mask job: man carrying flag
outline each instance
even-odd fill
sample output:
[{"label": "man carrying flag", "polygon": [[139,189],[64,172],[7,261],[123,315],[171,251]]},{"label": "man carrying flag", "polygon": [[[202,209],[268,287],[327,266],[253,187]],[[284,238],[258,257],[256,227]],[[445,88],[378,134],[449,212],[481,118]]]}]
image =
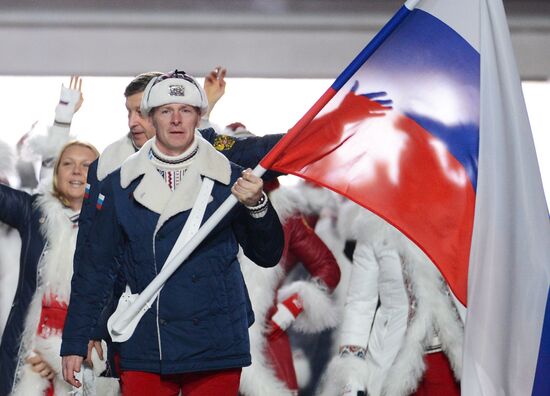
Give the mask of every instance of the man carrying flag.
[{"label": "man carrying flag", "polygon": [[82,386],[75,377],[87,352],[88,341],[119,269],[114,263],[120,264],[131,293],[141,292],[164,269],[163,265],[180,234],[190,237],[195,233],[204,218],[208,218],[232,192],[242,204],[234,208],[215,228],[179,271],[173,274],[137,323],[135,330],[120,346],[121,381],[123,395],[149,394],[172,395],[182,392],[187,395],[222,394],[237,395],[241,368],[250,364],[248,329],[254,318],[237,258],[239,243],[249,258],[259,265],[268,267],[277,264],[283,251],[284,240],[282,228],[277,216],[262,190],[261,179],[231,163],[195,131],[201,116],[207,109],[206,95],[191,76],[176,71],[151,80],[144,92],[141,107],[143,114],[148,114],[157,132],[156,137],[148,141],[117,170],[108,176],[102,184],[102,204],[94,219],[83,247],[81,260],[73,275],[71,297],[64,329],[62,348],[64,378],[75,387]]}]

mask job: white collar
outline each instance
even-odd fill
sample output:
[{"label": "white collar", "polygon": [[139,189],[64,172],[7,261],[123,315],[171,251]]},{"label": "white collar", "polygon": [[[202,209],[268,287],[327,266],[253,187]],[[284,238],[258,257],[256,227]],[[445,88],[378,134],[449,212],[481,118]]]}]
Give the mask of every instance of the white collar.
[{"label": "white collar", "polygon": [[127,188],[132,181],[143,175],[143,177],[134,191],[133,196],[135,200],[152,211],[161,214],[157,226],[157,231],[167,219],[178,213],[191,209],[194,203],[202,182],[202,178],[206,177],[225,185],[229,185],[231,178],[231,168],[229,160],[215,149],[196,131],[195,137],[198,145],[198,152],[186,171],[176,189],[172,192],[149,158],[149,151],[154,143],[154,138],[145,143],[143,147],[136,153],[128,158],[121,166],[121,188]]},{"label": "white collar", "polygon": [[[200,175],[213,179],[225,185],[229,185],[231,174],[231,170],[229,162],[226,157],[216,150],[196,131],[195,138],[197,140],[198,150],[197,157],[193,162],[197,169]],[[158,174],[148,157],[149,151],[156,138],[152,138],[144,144],[140,150],[128,158],[121,166],[121,187],[126,188],[134,180],[143,174],[154,173]]]}]

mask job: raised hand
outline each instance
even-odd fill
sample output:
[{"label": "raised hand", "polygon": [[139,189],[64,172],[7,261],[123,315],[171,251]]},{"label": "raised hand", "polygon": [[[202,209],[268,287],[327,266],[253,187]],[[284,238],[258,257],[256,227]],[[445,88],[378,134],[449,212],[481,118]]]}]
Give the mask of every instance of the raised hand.
[{"label": "raised hand", "polygon": [[76,113],[80,108],[84,100],[82,90],[82,79],[80,76],[74,75],[70,77],[69,89],[74,91],[78,91],[79,95],[79,99],[77,103],[75,105],[74,112]]},{"label": "raised hand", "polygon": [[212,110],[221,97],[224,95],[226,86],[225,77],[227,70],[220,66],[216,66],[205,78],[204,85],[204,89],[206,93],[208,101],[209,107],[206,117],[208,118]]},{"label": "raised hand", "polygon": [[62,84],[59,102],[55,111],[55,122],[58,124],[70,124],[73,116],[80,108],[83,102],[82,87],[82,79],[78,76],[71,76],[70,82],[68,88],[63,85]]}]

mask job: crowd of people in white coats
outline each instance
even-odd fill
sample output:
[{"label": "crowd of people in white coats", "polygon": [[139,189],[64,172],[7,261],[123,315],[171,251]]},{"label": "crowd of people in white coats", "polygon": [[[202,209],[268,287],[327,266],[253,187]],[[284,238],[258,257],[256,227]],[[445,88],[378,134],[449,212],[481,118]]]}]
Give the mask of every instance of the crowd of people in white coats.
[{"label": "crowd of people in white coats", "polygon": [[[283,135],[256,137],[239,122],[220,128],[210,121],[210,113],[225,91],[225,69],[218,67],[206,76],[203,86],[184,72],[140,74],[130,82],[125,92],[129,131],[100,154],[91,143],[76,140],[79,132],[71,130],[71,122],[83,103],[82,78],[75,76],[62,89],[54,120],[47,130],[24,133],[15,148],[0,142],[0,396],[15,395],[218,395],[273,396],[296,395],[402,396],[409,395],[460,395],[460,385],[464,311],[436,267],[419,248],[396,229],[370,211],[330,191],[307,182],[278,184],[285,176],[269,171],[261,182],[244,172],[239,183],[261,184],[262,195],[257,204],[239,198],[253,218],[263,217],[268,207],[275,210],[282,227],[284,246],[274,266],[249,253],[251,248],[242,245],[237,254],[240,270],[234,275],[244,279],[244,302],[249,300],[248,331],[243,340],[250,358],[242,360],[225,358],[219,368],[186,356],[186,364],[166,373],[162,368],[163,352],[159,352],[159,365],[140,365],[127,358],[130,340],[140,335],[139,325],[129,341],[113,342],[107,327],[107,318],[112,314],[130,276],[120,269],[102,303],[102,311],[89,332],[87,352],[80,354],[73,347],[75,312],[67,313],[75,295],[73,274],[88,262],[74,258],[88,251],[80,248],[96,230],[96,212],[107,211],[109,197],[94,191],[91,176],[100,183],[122,166],[120,180],[124,181],[125,164],[139,164],[143,156],[157,167],[153,175],[169,187],[168,194],[175,194],[190,172],[178,165],[202,161],[196,151],[222,154],[240,166],[252,168]],[[171,111],[174,102],[188,115],[188,105],[198,109],[195,142],[181,156],[162,156],[159,116]],[[221,373],[208,389],[191,374]],[[218,339],[202,343],[202,348],[234,351]],[[201,288],[223,288],[227,300],[234,294],[229,285],[211,283]],[[116,260],[132,269],[133,254],[120,253]],[[157,302],[156,325],[168,327]],[[199,270],[188,274],[190,283],[198,283],[203,275]],[[203,320],[199,316],[187,319],[197,328]],[[70,357],[76,354],[82,358],[75,367]],[[236,377],[235,391],[228,385]],[[212,332],[205,332],[203,338],[212,338]],[[140,354],[133,345],[132,357]],[[141,203],[134,190],[132,199]],[[229,373],[231,380],[220,377]]]}]

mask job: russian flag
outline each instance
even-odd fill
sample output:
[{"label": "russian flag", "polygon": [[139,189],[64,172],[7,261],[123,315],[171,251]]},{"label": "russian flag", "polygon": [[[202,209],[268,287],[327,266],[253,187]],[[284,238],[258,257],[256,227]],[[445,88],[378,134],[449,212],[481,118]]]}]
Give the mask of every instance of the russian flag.
[{"label": "russian flag", "polygon": [[[263,167],[297,175],[327,187],[346,196],[392,223],[418,245],[438,267],[459,300],[468,304],[462,387],[462,395],[550,395],[550,380],[536,373],[549,373],[548,346],[541,339],[550,283],[550,224],[532,139],[501,0],[409,0],[309,111],[261,163]],[[381,95],[393,102],[391,111]]]},{"label": "russian flag", "polygon": [[89,183],[87,183],[85,187],[84,199],[88,199],[90,195],[90,191],[91,187]]},{"label": "russian flag", "polygon": [[105,198],[105,196],[103,194],[99,194],[98,197],[96,205],[96,208],[97,210],[101,210],[103,206]]}]

